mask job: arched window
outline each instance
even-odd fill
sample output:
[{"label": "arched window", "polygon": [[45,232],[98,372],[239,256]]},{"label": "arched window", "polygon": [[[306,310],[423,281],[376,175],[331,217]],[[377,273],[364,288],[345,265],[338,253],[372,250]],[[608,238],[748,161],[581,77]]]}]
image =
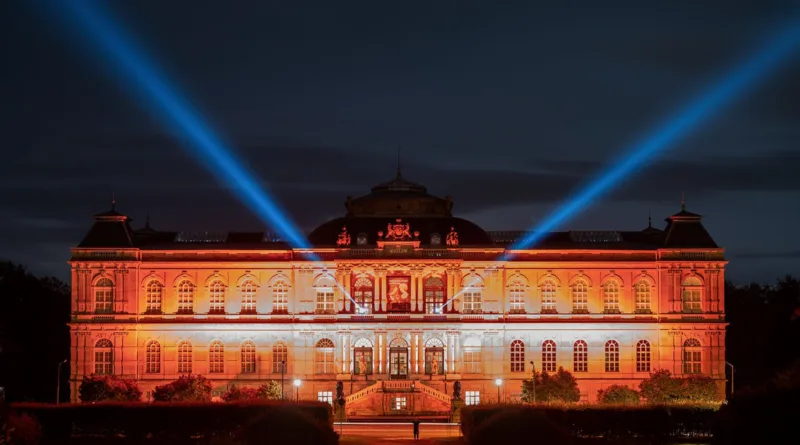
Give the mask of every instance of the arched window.
[{"label": "arched window", "polygon": [[608,340],[605,345],[605,372],[619,372],[619,344],[614,340]]},{"label": "arched window", "polygon": [[635,283],[635,311],[638,313],[651,313],[651,290],[649,282],[643,279]]},{"label": "arched window", "polygon": [[178,365],[178,373],[182,373],[191,374],[193,369],[193,359],[192,346],[190,342],[186,341],[181,341],[178,346],[178,353],[177,357]]},{"label": "arched window", "polygon": [[279,280],[272,285],[272,314],[289,314],[289,287],[284,282]]},{"label": "arched window", "polygon": [[605,282],[603,289],[603,295],[604,313],[609,314],[616,314],[620,313],[619,300],[619,283],[612,279]]},{"label": "arched window", "polygon": [[425,280],[423,288],[424,295],[425,313],[428,314],[436,314],[444,312],[444,283],[442,279],[437,277],[430,277]]},{"label": "arched window", "polygon": [[575,281],[572,287],[572,312],[580,314],[588,313],[588,285],[582,278]]},{"label": "arched window", "polygon": [[557,357],[556,356],[556,343],[552,340],[545,340],[542,345],[542,368],[543,372],[555,372],[556,370]]},{"label": "arched window", "polygon": [[215,340],[210,344],[209,351],[209,373],[224,373],[224,346],[221,341]]},{"label": "arched window", "polygon": [[316,365],[315,370],[316,374],[334,374],[334,344],[329,338],[323,338],[318,341],[316,345],[315,361]]},{"label": "arched window", "polygon": [[588,372],[588,346],[585,340],[577,340],[573,346],[573,372]]},{"label": "arched window", "polygon": [[146,373],[160,373],[161,369],[161,348],[159,342],[152,340],[147,343],[146,348]]},{"label": "arched window", "polygon": [[482,313],[482,293],[480,288],[471,287],[465,289],[463,293],[463,306],[462,311],[466,314],[475,314]]},{"label": "arched window", "polygon": [[509,285],[509,313],[525,313],[525,284],[520,281],[515,281]]},{"label": "arched window", "polygon": [[241,373],[256,373],[256,348],[255,344],[251,341],[245,341],[241,347]]},{"label": "arched window", "polygon": [[94,374],[109,375],[113,374],[113,345],[111,341],[107,339],[100,339],[95,343],[94,350],[94,359],[95,363]]},{"label": "arched window", "polygon": [[636,351],[636,372],[651,372],[651,346],[649,342],[645,340],[641,340],[637,342]]},{"label": "arched window", "polygon": [[285,373],[287,370],[287,363],[288,357],[286,344],[282,342],[278,342],[273,345],[272,350],[272,373]]},{"label": "arched window", "polygon": [[273,301],[272,312],[276,314],[284,314],[288,313],[288,287],[284,281],[279,280],[274,283],[272,287]]},{"label": "arched window", "polygon": [[444,344],[439,338],[430,338],[425,346],[425,375],[444,375]]},{"label": "arched window", "polygon": [[241,304],[241,313],[246,314],[254,314],[257,312],[256,303],[256,292],[257,286],[252,280],[248,280],[241,284],[241,295],[242,299]]},{"label": "arched window", "polygon": [[214,280],[209,286],[209,313],[216,314],[221,314],[225,313],[225,286],[223,282],[219,280]]},{"label": "arched window", "polygon": [[181,280],[177,286],[178,300],[178,314],[190,314],[194,312],[194,286],[190,280]]},{"label": "arched window", "polygon": [[100,314],[113,313],[114,284],[109,278],[101,278],[95,283],[94,288],[95,303],[94,312]]},{"label": "arched window", "polygon": [[553,281],[548,279],[543,282],[540,287],[541,301],[541,313],[557,313],[556,300],[556,285]]},{"label": "arched window", "polygon": [[356,375],[369,375],[373,374],[373,346],[371,342],[364,338],[360,338],[355,342],[353,352],[353,373]]},{"label": "arched window", "polygon": [[353,296],[357,305],[354,309],[357,314],[369,314],[373,312],[373,305],[374,283],[370,278],[364,276],[357,278],[353,286]]},{"label": "arched window", "polygon": [[145,287],[146,295],[146,312],[150,314],[157,314],[162,312],[162,305],[163,285],[157,280],[150,280]]},{"label": "arched window", "polygon": [[686,313],[699,313],[702,311],[701,306],[702,283],[698,277],[690,276],[683,281],[682,288],[683,312]]},{"label": "arched window", "polygon": [[510,350],[510,364],[511,372],[525,372],[525,350],[524,343],[520,340],[515,340],[511,343]]},{"label": "arched window", "polygon": [[686,374],[700,374],[702,371],[701,346],[700,341],[694,338],[690,338],[685,341],[683,347],[683,372]]}]

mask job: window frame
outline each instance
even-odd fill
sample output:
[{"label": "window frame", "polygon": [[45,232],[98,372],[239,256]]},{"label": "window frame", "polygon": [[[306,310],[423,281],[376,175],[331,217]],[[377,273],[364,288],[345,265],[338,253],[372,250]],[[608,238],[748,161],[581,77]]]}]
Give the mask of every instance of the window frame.
[{"label": "window frame", "polygon": [[159,342],[155,340],[149,340],[145,347],[145,373],[150,374],[154,374],[161,373],[161,346]]},{"label": "window frame", "polygon": [[650,373],[652,368],[651,363],[652,346],[649,341],[642,339],[637,342],[636,349],[636,372],[645,372]]},{"label": "window frame", "polygon": [[509,347],[510,351],[510,372],[515,373],[525,373],[525,343],[521,340],[517,339],[517,340],[512,341]]},{"label": "window frame", "polygon": [[609,340],[605,343],[604,350],[604,356],[605,372],[620,372],[620,348],[619,343],[615,340]]},{"label": "window frame", "polygon": [[209,374],[224,374],[225,370],[225,348],[223,343],[219,340],[213,340],[209,346]]},{"label": "window frame", "polygon": [[543,341],[541,347],[541,361],[542,365],[541,367],[543,372],[551,373],[557,371],[557,345],[555,341],[551,339],[546,339],[548,340]]},{"label": "window frame", "polygon": [[573,372],[576,373],[588,372],[588,343],[582,339],[578,339],[573,344]]},{"label": "window frame", "polygon": [[241,374],[252,374],[257,372],[257,349],[255,343],[249,340],[242,343],[240,350]]},{"label": "window frame", "polygon": [[109,278],[105,276],[98,278],[93,287],[94,299],[94,314],[110,314],[114,313],[114,309],[115,287],[114,282]]}]

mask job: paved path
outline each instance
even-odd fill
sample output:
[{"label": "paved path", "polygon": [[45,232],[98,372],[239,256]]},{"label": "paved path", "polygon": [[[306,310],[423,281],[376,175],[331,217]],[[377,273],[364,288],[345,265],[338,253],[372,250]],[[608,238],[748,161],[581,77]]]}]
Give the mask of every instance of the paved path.
[{"label": "paved path", "polygon": [[348,423],[334,423],[335,432],[342,432],[342,444],[374,444],[389,443],[393,444],[412,443],[424,444],[429,443],[458,443],[458,439],[461,435],[459,424],[431,423],[421,423],[420,428],[420,441],[413,441],[413,426],[410,422],[406,423]]}]

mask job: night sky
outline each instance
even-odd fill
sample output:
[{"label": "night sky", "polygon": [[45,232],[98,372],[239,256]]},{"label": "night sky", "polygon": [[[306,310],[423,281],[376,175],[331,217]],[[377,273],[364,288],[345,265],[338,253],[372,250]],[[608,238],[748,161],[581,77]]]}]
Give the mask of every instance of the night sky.
[{"label": "night sky", "polygon": [[[356,2],[257,1],[178,1],[106,2],[128,31],[132,32],[305,231],[344,212],[345,196],[366,194],[374,184],[394,178],[397,147],[401,147],[403,177],[426,185],[432,194],[454,196],[456,214],[491,230],[520,230],[529,228],[659,122],[750,51],[777,18],[788,15],[790,2],[663,2],[557,2],[563,6],[540,6],[529,0],[502,7],[490,1]],[[33,272],[67,278],[69,249],[80,241],[96,213],[109,209],[113,191],[118,210],[134,218],[134,227],[142,226],[148,213],[153,228],[168,230],[264,230],[263,224],[189,154],[156,116],[136,102],[54,22],[23,1],[1,6],[0,29],[4,51],[0,83],[3,158],[0,164],[0,257],[27,265]],[[800,275],[800,53],[780,71],[563,228],[643,230],[651,210],[655,226],[663,227],[663,218],[680,210],[681,193],[685,191],[687,210],[704,215],[704,223],[730,259],[728,279],[770,281],[789,272]]]}]

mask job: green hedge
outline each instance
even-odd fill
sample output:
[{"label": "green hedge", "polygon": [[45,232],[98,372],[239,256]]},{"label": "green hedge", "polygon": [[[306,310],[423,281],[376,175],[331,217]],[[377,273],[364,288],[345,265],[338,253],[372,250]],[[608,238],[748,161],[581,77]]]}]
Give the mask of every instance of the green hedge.
[{"label": "green hedge", "polygon": [[503,417],[494,417],[505,411],[515,411],[514,417],[536,419],[543,415],[549,425],[578,437],[590,438],[602,436],[607,439],[642,438],[661,439],[672,437],[709,436],[717,410],[712,408],[649,406],[636,407],[590,406],[559,407],[520,405],[481,405],[462,408],[461,413],[461,426],[464,436],[468,438],[483,425],[494,422],[503,422]]},{"label": "green hedge", "polygon": [[[12,404],[12,411],[30,414],[40,422],[46,442],[61,442],[78,437],[99,437],[108,438],[123,437],[132,439],[155,438],[167,438],[177,441],[200,437],[228,436],[240,434],[243,441],[254,424],[270,424],[276,438],[285,430],[289,433],[308,435],[313,432],[316,436],[306,438],[313,443],[329,443],[327,431],[334,435],[332,409],[328,403],[316,402],[249,401],[232,403],[192,402],[158,403],[116,403],[70,404],[57,406],[41,404]],[[292,443],[308,443],[302,439]],[[265,443],[285,443],[271,440]]]}]

